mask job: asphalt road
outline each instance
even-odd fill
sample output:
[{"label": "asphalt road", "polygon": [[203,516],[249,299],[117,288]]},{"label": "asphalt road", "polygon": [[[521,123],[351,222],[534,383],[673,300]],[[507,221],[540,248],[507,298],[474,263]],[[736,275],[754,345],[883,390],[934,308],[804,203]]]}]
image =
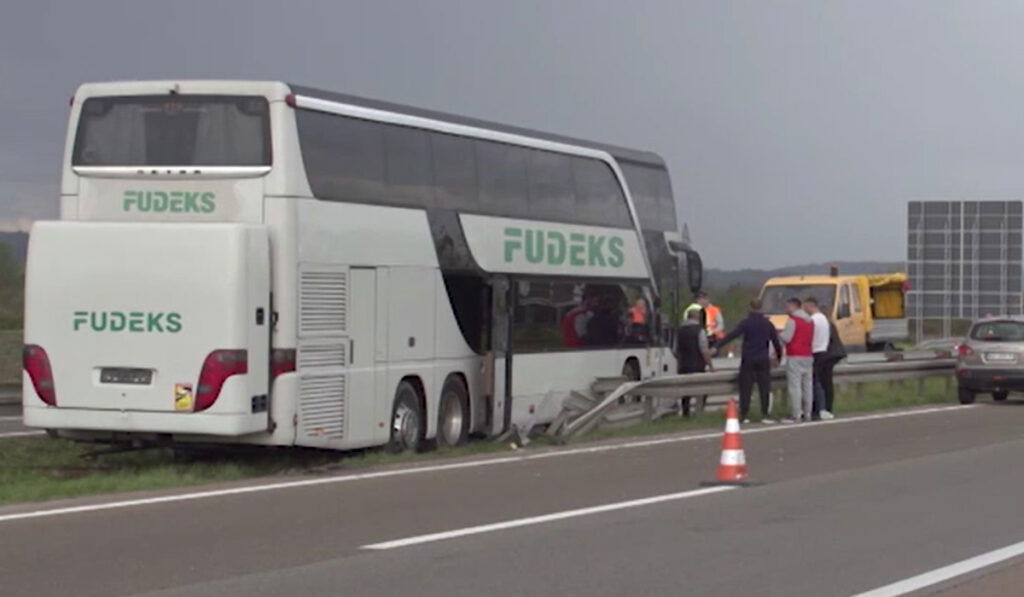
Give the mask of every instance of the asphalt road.
[{"label": "asphalt road", "polygon": [[[692,495],[713,473],[720,453],[717,433],[599,445],[465,461],[443,461],[415,470],[386,468],[369,475],[289,477],[285,486],[253,488],[253,483],[223,486],[218,494],[146,493],[137,503],[110,503],[122,498],[97,498],[40,506],[0,507],[0,576],[3,595],[272,595],[306,594],[339,595],[741,595],[819,596],[856,594],[1024,540],[1024,519],[1016,514],[1024,495],[1024,476],[1018,462],[1024,450],[1024,404],[1011,402],[797,426],[751,427],[743,437],[755,487]],[[999,594],[999,587],[1017,587],[1024,574],[1021,564],[1013,562],[928,588],[946,595]]]}]

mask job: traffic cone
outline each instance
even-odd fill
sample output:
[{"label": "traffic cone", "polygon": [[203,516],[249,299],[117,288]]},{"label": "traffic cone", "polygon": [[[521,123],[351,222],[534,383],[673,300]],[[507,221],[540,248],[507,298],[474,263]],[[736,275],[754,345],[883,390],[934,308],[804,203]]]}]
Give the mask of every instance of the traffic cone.
[{"label": "traffic cone", "polygon": [[747,485],[747,469],[740,431],[736,402],[731,398],[727,403],[725,432],[723,437],[720,461],[715,482],[704,483],[704,485]]}]

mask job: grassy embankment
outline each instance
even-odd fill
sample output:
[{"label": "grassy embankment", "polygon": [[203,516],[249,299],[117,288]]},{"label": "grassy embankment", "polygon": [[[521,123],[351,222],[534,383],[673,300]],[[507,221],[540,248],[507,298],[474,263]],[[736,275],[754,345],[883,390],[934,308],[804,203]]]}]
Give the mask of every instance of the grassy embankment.
[{"label": "grassy embankment", "polygon": [[[457,449],[410,455],[394,455],[374,450],[345,455],[311,450],[258,448],[182,456],[165,449],[85,457],[90,452],[104,447],[41,437],[0,439],[0,504],[36,501],[94,494],[190,486],[274,475],[303,477],[383,465],[510,451],[509,445],[478,441]],[[892,386],[883,383],[866,385],[860,398],[852,388],[839,391],[836,412],[841,416],[859,412],[954,402],[955,398],[943,379],[930,379],[919,393],[916,382]],[[723,421],[722,412],[708,412],[691,419],[672,417],[623,429],[598,430],[574,442],[584,442],[621,437],[675,433],[688,430],[721,428]],[[548,445],[544,440],[536,440],[532,446]],[[775,405],[780,416],[782,405]]]}]

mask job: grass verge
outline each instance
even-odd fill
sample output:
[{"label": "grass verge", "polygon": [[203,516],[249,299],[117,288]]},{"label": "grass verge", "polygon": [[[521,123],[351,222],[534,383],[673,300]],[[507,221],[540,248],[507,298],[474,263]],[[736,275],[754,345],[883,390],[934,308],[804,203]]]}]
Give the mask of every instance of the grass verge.
[{"label": "grass verge", "polygon": [[[184,453],[161,449],[89,456],[105,446],[78,443],[44,437],[0,438],[0,504],[31,502],[96,494],[183,487],[276,475],[315,475],[376,466],[509,451],[509,445],[479,441],[460,448],[421,454],[389,454],[379,449],[345,454],[292,448],[244,448]],[[953,395],[943,379],[930,379],[919,389],[915,381],[906,385],[868,384],[860,396],[852,389],[839,391],[836,400],[837,414],[910,407],[952,401]],[[614,438],[645,436],[722,427],[722,412],[707,412],[693,418],[667,417],[657,421],[619,429],[600,429],[574,441],[580,443]],[[782,405],[776,403],[776,414],[782,415]],[[550,445],[541,439],[531,445]]]}]

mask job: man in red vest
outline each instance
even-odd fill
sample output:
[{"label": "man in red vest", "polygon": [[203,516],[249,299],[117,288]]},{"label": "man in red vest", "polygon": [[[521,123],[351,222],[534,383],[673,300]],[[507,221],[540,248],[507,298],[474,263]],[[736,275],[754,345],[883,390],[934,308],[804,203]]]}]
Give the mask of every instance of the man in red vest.
[{"label": "man in red vest", "polygon": [[783,419],[783,423],[794,423],[802,420],[810,421],[812,416],[813,396],[813,341],[814,325],[810,316],[803,310],[801,301],[794,297],[786,300],[786,309],[789,314],[789,318],[780,336],[785,347],[786,357],[786,370],[791,411],[791,418]]}]

